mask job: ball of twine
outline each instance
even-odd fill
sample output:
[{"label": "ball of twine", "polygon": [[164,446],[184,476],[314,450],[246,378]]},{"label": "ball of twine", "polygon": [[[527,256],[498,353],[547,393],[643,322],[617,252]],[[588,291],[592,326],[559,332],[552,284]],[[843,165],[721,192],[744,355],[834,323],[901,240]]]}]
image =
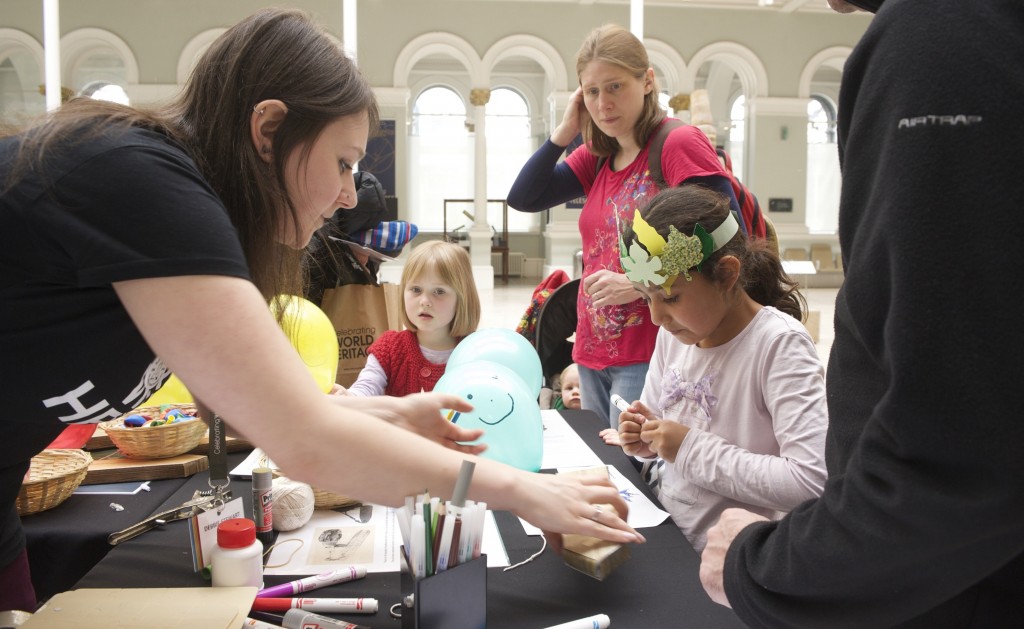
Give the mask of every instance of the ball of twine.
[{"label": "ball of twine", "polygon": [[290,531],[301,527],[310,520],[314,509],[314,494],[312,488],[307,484],[292,480],[286,477],[279,477],[274,479],[272,484],[273,506],[273,528],[278,531]]}]

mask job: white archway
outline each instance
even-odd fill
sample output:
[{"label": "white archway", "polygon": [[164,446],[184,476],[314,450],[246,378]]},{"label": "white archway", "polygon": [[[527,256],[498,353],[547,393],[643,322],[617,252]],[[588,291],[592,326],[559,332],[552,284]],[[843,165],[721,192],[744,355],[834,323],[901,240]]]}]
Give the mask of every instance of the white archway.
[{"label": "white archway", "polygon": [[503,60],[515,57],[524,57],[536,62],[543,70],[553,90],[559,90],[568,88],[568,75],[564,62],[556,49],[544,40],[532,35],[513,35],[496,42],[485,54],[482,60],[483,70],[490,76],[496,66]]},{"label": "white archway", "polygon": [[43,81],[42,73],[45,62],[43,46],[34,38],[22,30],[0,27],[0,60],[13,56],[17,52],[27,53],[36,64],[40,74],[37,78],[38,83]]},{"label": "white archway", "polygon": [[62,61],[62,80],[70,82],[77,65],[95,49],[113,49],[122,62],[125,74],[126,87],[139,84],[139,75],[138,64],[133,51],[120,37],[107,30],[95,28],[81,28],[64,35],[60,41],[60,45]]},{"label": "white archway", "polygon": [[846,61],[853,49],[849,47],[831,47],[821,51],[813,56],[804,67],[799,80],[798,91],[798,98],[811,98],[811,84],[816,71],[822,67],[832,68],[842,73]]},{"label": "white archway", "polygon": [[13,69],[13,76],[6,72],[4,80],[0,82],[0,122],[18,125],[25,118],[45,113],[45,98],[39,88],[45,81],[45,56],[43,48],[32,36],[20,30],[8,28],[0,28],[0,63],[8,62]]},{"label": "white archway", "polygon": [[690,93],[693,89],[692,79],[687,85],[687,64],[674,48],[665,42],[655,39],[644,39],[644,45],[647,50],[650,63],[664,76],[666,84],[659,86],[662,90],[667,90],[670,96],[680,93]]},{"label": "white archway", "polygon": [[749,98],[768,95],[768,78],[764,65],[754,52],[742,45],[732,42],[715,42],[699,50],[691,60],[685,75],[685,84],[680,88],[690,92],[694,89],[696,82],[696,75],[704,63],[718,61],[727,65],[735,71],[739,78],[745,95]]},{"label": "white archway", "polygon": [[471,86],[486,86],[486,74],[483,70],[481,61],[477,53],[470,44],[460,37],[451,33],[437,32],[422,35],[414,39],[402,49],[396,60],[393,77],[393,87],[406,87],[411,73],[419,61],[434,55],[447,56],[461,63],[469,76]]},{"label": "white archway", "polygon": [[190,40],[183,48],[179,56],[176,73],[176,82],[181,85],[185,83],[196,62],[209,46],[214,41],[228,29],[224,28],[214,28],[201,32]]}]

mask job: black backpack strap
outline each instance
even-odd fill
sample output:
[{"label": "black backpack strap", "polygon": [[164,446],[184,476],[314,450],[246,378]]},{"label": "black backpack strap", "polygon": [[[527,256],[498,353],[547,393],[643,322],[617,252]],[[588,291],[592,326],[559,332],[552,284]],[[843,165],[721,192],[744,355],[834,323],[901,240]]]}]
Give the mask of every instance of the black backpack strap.
[{"label": "black backpack strap", "polygon": [[661,166],[661,157],[665,141],[672,130],[686,124],[676,119],[667,119],[659,128],[650,142],[649,149],[649,167],[652,179],[661,191],[669,186],[664,178]]}]

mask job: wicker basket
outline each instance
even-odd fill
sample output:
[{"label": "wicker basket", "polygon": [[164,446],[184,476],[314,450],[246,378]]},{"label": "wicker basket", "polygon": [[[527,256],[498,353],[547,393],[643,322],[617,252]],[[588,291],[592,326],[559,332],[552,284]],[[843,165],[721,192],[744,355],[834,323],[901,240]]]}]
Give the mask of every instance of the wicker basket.
[{"label": "wicker basket", "polygon": [[20,489],[16,504],[18,514],[24,516],[50,509],[60,504],[74,492],[86,477],[92,458],[88,453],[82,450],[66,449],[47,449],[32,458],[29,471]]},{"label": "wicker basket", "polygon": [[[100,424],[118,450],[126,457],[140,459],[154,459],[174,457],[188,452],[198,446],[207,430],[206,423],[198,419],[157,426],[135,427],[125,427],[124,422],[126,415]],[[170,404],[168,405],[141,407],[133,410],[130,414],[142,414],[157,418],[169,410],[176,409],[191,415],[197,414],[195,404]]]},{"label": "wicker basket", "polygon": [[[358,505],[361,504],[361,501],[339,494],[311,487],[313,491],[314,499],[314,510],[327,510]],[[287,476],[280,470],[272,467],[272,476],[275,478]]]}]

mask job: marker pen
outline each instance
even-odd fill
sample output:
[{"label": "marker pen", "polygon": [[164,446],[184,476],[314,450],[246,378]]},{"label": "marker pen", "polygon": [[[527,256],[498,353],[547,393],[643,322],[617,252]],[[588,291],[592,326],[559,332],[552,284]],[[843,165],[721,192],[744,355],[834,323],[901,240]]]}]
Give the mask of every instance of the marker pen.
[{"label": "marker pen", "polygon": [[375,614],[378,610],[378,601],[374,598],[256,598],[253,602],[252,609],[256,611],[283,613],[290,609],[299,609],[310,611],[329,613],[350,613]]},{"label": "marker pen", "polygon": [[256,629],[281,629],[281,625],[276,625],[251,618],[246,618],[242,625],[243,629],[249,628]]},{"label": "marker pen", "polygon": [[363,578],[366,576],[366,569],[362,566],[349,566],[349,567],[265,588],[257,592],[256,598],[281,597],[288,597],[318,588]]},{"label": "marker pen", "polygon": [[447,504],[444,524],[439,545],[439,554],[437,560],[437,573],[446,570],[450,565],[455,565],[458,561],[457,557],[452,562],[452,539],[455,530],[456,522],[461,522],[464,507],[468,490],[475,467],[475,463],[464,459],[453,492],[452,498]]},{"label": "marker pen", "polygon": [[548,627],[544,629],[607,629],[610,625],[610,620],[608,616],[604,614],[599,614],[593,616],[587,617]]},{"label": "marker pen", "polygon": [[610,398],[611,403],[618,409],[622,412],[629,412],[629,403],[625,401],[622,397],[617,394],[612,394]]},{"label": "marker pen", "polygon": [[283,626],[287,629],[371,629],[370,627],[348,623],[348,622],[309,612],[299,609],[291,609],[286,612],[284,616]]}]

